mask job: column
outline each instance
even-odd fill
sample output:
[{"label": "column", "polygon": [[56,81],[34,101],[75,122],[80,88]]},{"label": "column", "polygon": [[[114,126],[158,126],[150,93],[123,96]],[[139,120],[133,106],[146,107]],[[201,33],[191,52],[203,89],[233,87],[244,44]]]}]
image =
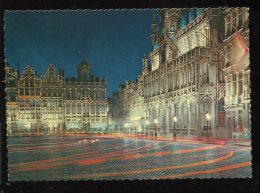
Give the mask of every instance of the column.
[{"label": "column", "polygon": [[197,31],[195,31],[196,39],[197,46],[200,46],[200,41],[199,32]]},{"label": "column", "polygon": [[197,103],[195,104],[196,110],[195,121],[197,133],[198,136],[201,136],[201,115],[199,110],[200,108],[199,107],[199,103]]},{"label": "column", "polygon": [[187,127],[190,128],[191,128],[191,105],[189,104],[187,104],[187,109],[188,113],[187,111],[188,115],[188,123]]},{"label": "column", "polygon": [[167,105],[166,110],[166,135],[170,134],[169,133],[170,123],[169,125],[170,121],[170,116],[171,112],[170,114],[170,109]]},{"label": "column", "polygon": [[211,135],[212,137],[216,137],[216,129],[217,123],[216,125],[218,118],[217,120],[218,116],[217,111],[219,109],[215,108],[218,107],[216,103],[216,98],[213,97],[212,100],[212,106],[211,104],[212,111],[211,122],[212,120],[211,126],[211,130],[212,134]]}]

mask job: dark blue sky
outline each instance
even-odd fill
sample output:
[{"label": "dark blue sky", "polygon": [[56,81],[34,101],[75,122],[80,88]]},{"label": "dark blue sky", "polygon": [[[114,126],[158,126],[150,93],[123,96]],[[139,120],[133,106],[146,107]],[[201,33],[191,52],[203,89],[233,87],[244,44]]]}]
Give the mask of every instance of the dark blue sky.
[{"label": "dark blue sky", "polygon": [[154,10],[128,10],[106,11],[93,11],[87,10],[85,11],[36,11],[32,12],[28,11],[8,12],[5,13],[5,44],[6,48],[5,53],[7,62],[16,68],[18,62],[21,70],[28,64],[31,64],[38,72],[41,75],[45,73],[49,64],[53,64],[56,68],[60,66],[64,67],[65,72],[65,76],[75,76],[76,70],[76,66],[84,59],[90,63],[94,74],[105,77],[108,81],[108,87],[110,97],[112,92],[117,90],[118,84],[123,83],[125,79],[135,80],[142,67],[141,62],[143,55],[148,53],[151,49],[150,33],[151,33],[150,25],[152,20],[152,15],[157,12]]}]

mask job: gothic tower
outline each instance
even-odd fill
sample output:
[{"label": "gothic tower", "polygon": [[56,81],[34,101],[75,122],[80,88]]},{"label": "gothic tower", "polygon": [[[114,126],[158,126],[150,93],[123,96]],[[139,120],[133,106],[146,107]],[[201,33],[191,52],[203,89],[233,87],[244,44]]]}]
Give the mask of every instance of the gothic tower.
[{"label": "gothic tower", "polygon": [[91,78],[91,66],[84,60],[78,65],[77,70],[77,78],[79,82],[89,82]]},{"label": "gothic tower", "polygon": [[152,33],[151,34],[152,46],[153,50],[157,49],[158,43],[158,27],[156,19],[157,19],[156,16],[157,15],[153,15],[152,23],[151,25],[151,29]]},{"label": "gothic tower", "polygon": [[147,60],[148,60],[146,56],[147,55],[144,55],[142,61],[143,66],[142,67],[142,74],[144,74],[144,75],[148,73],[148,67]]},{"label": "gothic tower", "polygon": [[179,15],[179,9],[173,8],[171,9],[163,9],[160,14],[161,16],[161,33],[162,37],[161,38],[163,39],[168,37],[169,38],[173,38],[173,36],[178,30],[178,25],[180,16]]}]

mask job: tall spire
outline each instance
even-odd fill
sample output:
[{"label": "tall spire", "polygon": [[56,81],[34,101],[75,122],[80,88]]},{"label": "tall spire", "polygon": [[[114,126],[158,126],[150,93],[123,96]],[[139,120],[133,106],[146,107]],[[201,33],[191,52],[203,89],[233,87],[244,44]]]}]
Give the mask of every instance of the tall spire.
[{"label": "tall spire", "polygon": [[148,70],[148,66],[147,61],[148,60],[145,54],[144,55],[142,61],[143,66],[142,69],[142,73],[145,74],[146,74]]},{"label": "tall spire", "polygon": [[156,22],[157,18],[155,13],[153,16],[151,27],[151,32],[152,30],[151,37],[153,49],[156,49],[157,45],[158,32],[158,28],[157,21]]},{"label": "tall spire", "polygon": [[179,9],[173,8],[169,9],[164,9],[161,13],[162,21],[162,25],[164,37],[168,37],[177,32],[178,31],[179,15]]},{"label": "tall spire", "polygon": [[180,9],[176,8],[170,8],[172,9],[167,8],[160,10],[160,38],[159,36],[160,41],[166,38],[174,38],[174,34],[177,32],[178,32],[179,15]]},{"label": "tall spire", "polygon": [[21,63],[17,62],[17,70],[18,78],[20,75],[20,64]]}]

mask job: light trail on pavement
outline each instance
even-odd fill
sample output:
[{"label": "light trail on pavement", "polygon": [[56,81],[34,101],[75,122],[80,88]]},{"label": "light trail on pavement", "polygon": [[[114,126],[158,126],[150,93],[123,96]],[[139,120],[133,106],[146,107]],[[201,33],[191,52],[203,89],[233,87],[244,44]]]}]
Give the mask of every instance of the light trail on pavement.
[{"label": "light trail on pavement", "polygon": [[27,137],[8,137],[8,167],[9,177],[11,181],[59,180],[101,180],[124,179],[165,179],[188,178],[246,178],[251,177],[251,147],[230,145],[208,144],[195,141],[181,140],[173,141],[140,139],[128,137],[124,137],[79,135],[80,136],[49,136]]}]

